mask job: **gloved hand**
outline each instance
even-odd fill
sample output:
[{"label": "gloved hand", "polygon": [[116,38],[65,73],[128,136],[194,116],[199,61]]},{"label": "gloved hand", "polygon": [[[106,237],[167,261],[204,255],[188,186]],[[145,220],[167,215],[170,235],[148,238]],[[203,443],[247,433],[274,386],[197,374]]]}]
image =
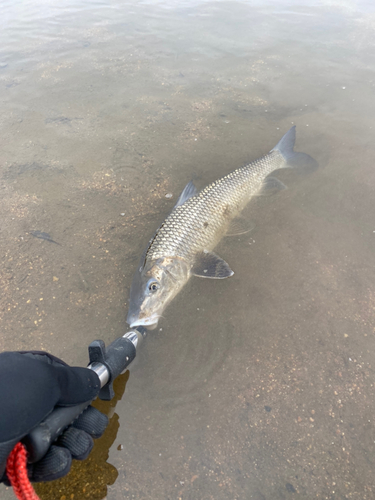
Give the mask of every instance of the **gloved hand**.
[{"label": "gloved hand", "polygon": [[[8,483],[5,471],[7,458],[13,447],[49,414],[57,406],[70,406],[93,400],[100,390],[99,378],[93,370],[80,367],[70,367],[59,359],[45,352],[5,352],[0,354],[0,481]],[[50,448],[46,455],[38,462],[28,465],[28,474],[31,482],[48,481],[62,477],[69,472],[72,459],[85,460],[93,447],[93,439],[102,435],[108,423],[108,418],[90,405],[80,416],[58,439]]]}]

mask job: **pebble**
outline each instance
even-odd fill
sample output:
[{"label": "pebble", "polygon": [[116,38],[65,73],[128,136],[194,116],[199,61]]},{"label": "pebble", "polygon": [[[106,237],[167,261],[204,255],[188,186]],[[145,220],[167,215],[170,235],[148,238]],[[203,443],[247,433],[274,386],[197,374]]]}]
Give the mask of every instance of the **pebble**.
[{"label": "pebble", "polygon": [[165,198],[169,199],[172,198],[173,194],[171,193],[167,193],[165,196]]}]

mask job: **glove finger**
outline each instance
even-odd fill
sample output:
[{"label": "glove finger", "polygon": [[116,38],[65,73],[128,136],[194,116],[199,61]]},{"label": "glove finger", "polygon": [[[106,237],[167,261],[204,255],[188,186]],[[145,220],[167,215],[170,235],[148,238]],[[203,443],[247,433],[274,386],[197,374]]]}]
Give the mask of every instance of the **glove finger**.
[{"label": "glove finger", "polygon": [[74,459],[79,460],[83,460],[87,458],[93,447],[94,443],[92,437],[87,433],[81,430],[77,429],[73,427],[69,427],[59,438],[56,445],[66,448],[70,453]]},{"label": "glove finger", "polygon": [[72,457],[68,449],[53,445],[43,459],[36,463],[28,466],[28,471],[29,477],[32,482],[42,482],[51,481],[63,477],[69,472],[72,461]]},{"label": "glove finger", "polygon": [[96,439],[102,436],[109,422],[108,417],[95,408],[90,405],[79,417],[73,424],[73,427],[77,428],[89,434]]}]

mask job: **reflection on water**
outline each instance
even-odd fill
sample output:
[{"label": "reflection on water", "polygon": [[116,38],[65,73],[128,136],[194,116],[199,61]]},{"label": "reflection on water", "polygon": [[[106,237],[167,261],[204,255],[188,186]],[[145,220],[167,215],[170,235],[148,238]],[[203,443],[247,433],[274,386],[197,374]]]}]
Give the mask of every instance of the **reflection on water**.
[{"label": "reflection on water", "polygon": [[236,273],[232,278],[218,282],[192,279],[167,310],[157,329],[149,334],[131,370],[131,377],[107,432],[88,461],[77,465],[66,479],[39,488],[41,498],[232,499],[339,498],[372,499],[374,487],[374,374],[373,370],[375,289],[373,198],[375,189],[373,126],[375,73],[374,46],[375,10],[371,1],[316,0],[193,2],[33,2],[3,2],[0,7],[1,162],[0,167],[1,253],[0,293],[1,349],[45,349],[77,366],[87,363],[87,345],[97,337],[108,343],[125,332],[128,294],[134,269],[149,238],[173,206],[180,191],[193,178],[198,188],[268,151],[293,124],[297,124],[297,149],[317,158],[321,169],[306,177],[290,171],[282,180],[290,188],[271,198],[257,198],[243,213],[256,225],[253,233],[223,240],[217,250]]}]

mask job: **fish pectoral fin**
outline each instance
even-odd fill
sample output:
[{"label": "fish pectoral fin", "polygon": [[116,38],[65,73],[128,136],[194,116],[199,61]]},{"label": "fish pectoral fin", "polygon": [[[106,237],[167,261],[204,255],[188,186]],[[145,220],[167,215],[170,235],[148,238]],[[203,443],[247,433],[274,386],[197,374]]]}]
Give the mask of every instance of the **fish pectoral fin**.
[{"label": "fish pectoral fin", "polygon": [[263,182],[261,189],[258,194],[259,195],[268,195],[273,194],[278,191],[287,189],[287,186],[278,179],[275,177],[271,176],[267,176]]},{"label": "fish pectoral fin", "polygon": [[190,198],[194,196],[198,193],[198,191],[193,182],[194,181],[190,181],[185,187],[181,193],[174,207],[175,208],[178,206],[182,205],[184,203]]},{"label": "fish pectoral fin", "polygon": [[231,221],[225,236],[235,236],[245,234],[251,231],[255,228],[255,224],[250,221],[244,217],[242,216],[238,216]]},{"label": "fish pectoral fin", "polygon": [[226,261],[225,261],[215,254],[214,252],[204,251],[197,254],[194,264],[192,265],[191,272],[194,275],[199,277],[215,279],[223,279],[232,276],[234,273],[230,268]]}]

